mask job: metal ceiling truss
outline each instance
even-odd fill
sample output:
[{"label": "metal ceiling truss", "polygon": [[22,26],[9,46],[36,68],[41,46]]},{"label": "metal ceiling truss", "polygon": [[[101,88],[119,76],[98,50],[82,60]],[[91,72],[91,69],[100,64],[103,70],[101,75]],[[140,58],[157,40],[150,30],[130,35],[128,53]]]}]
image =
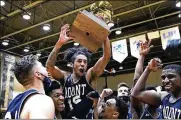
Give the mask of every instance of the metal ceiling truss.
[{"label": "metal ceiling truss", "polygon": [[[46,1],[47,0],[39,0],[37,1],[32,3],[20,9],[14,11],[6,15],[7,17],[11,17],[23,12],[34,7],[35,7],[40,4]],[[0,17],[1,22],[2,20],[6,20],[6,17]],[[11,4],[11,3],[10,2],[10,4]]]},{"label": "metal ceiling truss", "polygon": [[[117,29],[121,29],[133,26],[145,23],[155,20],[160,19],[166,17],[172,16],[173,15],[181,13],[179,12],[181,11],[176,11],[178,12],[174,12],[166,15],[161,16],[151,19],[139,22],[128,25],[113,29],[110,31],[116,31]],[[12,47],[8,49],[5,50],[11,50],[15,48],[30,44],[31,43],[37,42],[38,41],[46,39],[45,38],[49,38],[55,36],[55,35],[59,35],[59,32],[53,34],[43,37],[43,38],[39,38],[35,40],[33,40],[29,42],[16,46]],[[51,46],[46,48],[41,49],[41,51],[48,49],[50,49],[54,47],[55,46]],[[65,44],[71,43],[74,41],[70,41],[67,43]],[[116,40],[111,40],[111,42],[114,41]],[[32,51],[31,53],[33,53]]]},{"label": "metal ceiling truss", "polygon": [[[140,35],[145,34],[152,31],[160,30],[165,29],[176,26],[180,26],[181,24],[181,23],[176,23],[178,24],[175,24],[167,26],[162,27],[155,29],[142,32],[140,32],[138,33],[125,36],[110,40],[111,42],[123,39],[127,39],[131,37]],[[35,51],[33,51],[27,54],[31,54],[39,51],[44,51],[44,50],[53,48],[55,46],[52,46],[45,48]],[[40,59],[43,59],[49,56],[42,56],[44,57],[40,57]],[[58,55],[64,54],[64,52],[59,52]],[[71,43],[71,41],[67,42],[70,43]],[[99,51],[98,53],[100,53]],[[97,54],[96,52],[95,54]]]},{"label": "metal ceiling truss", "polygon": [[[6,35],[0,38],[2,39],[10,36],[13,35],[17,34],[21,32],[32,28],[38,26],[47,22],[48,21],[50,21],[58,19],[62,17],[62,16],[66,16],[79,11],[83,9],[87,8],[91,5],[89,5],[82,8],[79,8],[79,10],[77,9],[68,13],[66,13],[62,15],[56,17],[40,23],[34,25],[21,30],[17,31],[13,33],[11,33],[8,35]],[[31,43],[37,42],[38,41],[43,40],[47,38],[53,37],[54,36],[59,35],[59,31],[58,33],[56,33],[40,38],[36,39],[26,43],[16,46],[12,47],[8,49],[5,50],[9,50],[19,47],[30,44]],[[136,9],[131,10],[117,14],[112,17],[117,17],[118,15],[122,15],[127,14],[131,12],[135,12],[135,11],[149,7],[155,5],[160,4],[165,2],[167,1],[161,1],[157,2],[147,5],[141,7]],[[129,27],[131,26],[134,25],[135,24],[133,24],[128,26]],[[112,31],[116,30],[117,29],[113,29]],[[127,26],[123,26],[126,27],[127,27]],[[151,19],[150,21],[152,21]]]},{"label": "metal ceiling truss", "polygon": [[[28,27],[15,32],[11,33],[7,35],[3,36],[0,38],[1,40],[10,36],[20,33],[33,28],[41,25],[52,21],[55,20],[56,20],[69,15],[80,11],[81,10],[88,8],[93,4],[91,4],[86,6],[85,6],[69,12],[61,15],[59,16],[57,16],[48,20],[44,21],[34,25]],[[127,11],[114,15],[113,14],[113,18],[118,16],[127,14],[133,12],[146,8],[154,5],[160,4],[165,2],[167,1],[158,1],[160,2],[156,2],[148,5],[143,6],[139,8],[134,9]]]}]

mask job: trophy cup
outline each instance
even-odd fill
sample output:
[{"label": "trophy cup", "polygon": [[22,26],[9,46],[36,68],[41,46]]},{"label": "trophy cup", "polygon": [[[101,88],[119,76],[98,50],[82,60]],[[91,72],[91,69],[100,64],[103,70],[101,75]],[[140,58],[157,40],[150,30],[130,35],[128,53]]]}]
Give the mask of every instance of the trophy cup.
[{"label": "trophy cup", "polygon": [[91,51],[95,53],[102,45],[102,44],[106,39],[108,36],[110,32],[110,27],[107,25],[111,20],[113,13],[112,6],[109,2],[105,1],[99,1],[93,4],[92,4],[90,8],[91,12],[89,12],[85,10],[79,12],[71,27],[71,30],[70,35],[75,37],[74,41],[78,42],[79,43],[83,46],[87,48]]}]

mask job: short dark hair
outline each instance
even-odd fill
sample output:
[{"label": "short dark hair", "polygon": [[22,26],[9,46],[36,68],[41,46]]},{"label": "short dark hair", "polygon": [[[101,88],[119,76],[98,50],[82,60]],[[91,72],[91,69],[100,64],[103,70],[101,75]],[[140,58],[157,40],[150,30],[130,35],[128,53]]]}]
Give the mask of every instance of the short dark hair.
[{"label": "short dark hair", "polygon": [[66,50],[64,56],[64,60],[69,61],[67,62],[72,62],[73,63],[76,57],[76,56],[81,54],[86,56],[88,60],[88,62],[90,62],[91,54],[88,50],[89,49],[87,49],[83,47],[78,47],[80,48],[75,47],[74,48],[70,48]]},{"label": "short dark hair", "polygon": [[128,114],[128,105],[122,100],[120,98],[114,97],[114,98],[116,101],[116,106],[117,110],[119,113],[118,119],[126,119]]},{"label": "short dark hair", "polygon": [[46,89],[46,95],[50,95],[51,94],[53,90],[62,88],[62,86],[59,81],[55,80],[53,80],[50,87],[49,87],[47,91]]},{"label": "short dark hair", "polygon": [[35,66],[36,62],[38,59],[39,58],[35,55],[31,55],[33,54],[25,56],[24,57],[17,61],[16,61],[11,69],[12,72],[14,72],[15,76],[16,77],[18,82],[23,85],[25,85],[29,84],[30,80],[29,79],[32,73],[30,72],[32,72],[32,68]]},{"label": "short dark hair", "polygon": [[129,87],[127,83],[123,82],[122,82],[118,84],[118,89],[121,87],[127,87],[129,90]]},{"label": "short dark hair", "polygon": [[163,69],[163,70],[172,69],[176,71],[179,76],[181,76],[181,66],[176,64],[172,64],[165,66]]}]

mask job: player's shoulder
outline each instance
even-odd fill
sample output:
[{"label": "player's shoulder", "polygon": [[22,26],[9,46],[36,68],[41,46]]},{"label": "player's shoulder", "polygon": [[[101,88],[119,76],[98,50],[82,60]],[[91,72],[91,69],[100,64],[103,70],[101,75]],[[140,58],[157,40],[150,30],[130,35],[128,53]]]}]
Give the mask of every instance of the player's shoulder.
[{"label": "player's shoulder", "polygon": [[162,101],[169,93],[165,91],[161,91],[159,92],[158,92],[161,98]]},{"label": "player's shoulder", "polygon": [[37,106],[35,107],[39,106],[43,106],[42,105],[44,106],[46,103],[47,106],[53,103],[53,101],[49,96],[42,94],[37,94],[30,96],[27,101],[26,104],[27,102],[28,106],[32,107],[30,106]]}]

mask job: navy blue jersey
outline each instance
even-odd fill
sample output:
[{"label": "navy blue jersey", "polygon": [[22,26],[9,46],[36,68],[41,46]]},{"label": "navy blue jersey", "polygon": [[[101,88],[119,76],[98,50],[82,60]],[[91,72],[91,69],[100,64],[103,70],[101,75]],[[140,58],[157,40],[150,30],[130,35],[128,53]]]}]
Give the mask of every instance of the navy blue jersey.
[{"label": "navy blue jersey", "polygon": [[28,97],[34,94],[38,94],[38,91],[34,89],[29,89],[31,90],[28,90],[18,95],[12,100],[8,106],[5,116],[5,119],[20,119],[20,117],[21,111],[24,105],[24,103]]},{"label": "navy blue jersey", "polygon": [[170,103],[169,99],[171,98],[171,94],[169,94],[165,97],[164,97],[161,103],[162,114],[162,118],[165,119],[181,119],[181,98],[180,98],[176,101],[174,103]]},{"label": "navy blue jersey", "polygon": [[76,83],[71,82],[73,81],[71,76],[70,74],[65,82],[64,88],[65,108],[66,118],[69,119],[73,118],[84,119],[92,119],[93,113],[89,113],[92,111],[93,111],[92,104],[93,106],[93,102],[94,101],[90,100],[86,95],[90,92],[95,90],[88,84],[86,79],[85,76],[82,76],[80,80]]},{"label": "navy blue jersey", "polygon": [[128,105],[128,112],[127,119],[132,119],[132,115],[131,111],[130,102]]},{"label": "navy blue jersey", "polygon": [[157,116],[158,117],[154,118],[154,116],[152,116],[152,115],[146,107],[142,108],[144,109],[142,114],[140,118],[141,119],[156,119],[160,119],[160,109],[158,107],[156,110]]}]

